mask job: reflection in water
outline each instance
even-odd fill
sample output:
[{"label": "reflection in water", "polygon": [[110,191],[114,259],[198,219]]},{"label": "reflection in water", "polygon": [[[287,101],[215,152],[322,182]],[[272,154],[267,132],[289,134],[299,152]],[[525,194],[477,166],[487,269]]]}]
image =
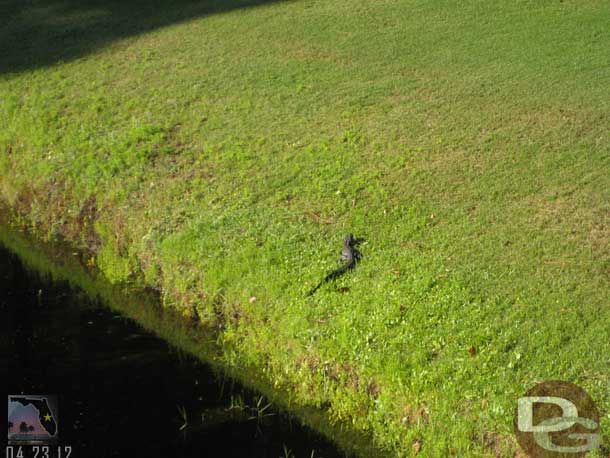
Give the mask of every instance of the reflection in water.
[{"label": "reflection in water", "polygon": [[341,455],[332,445],[295,421],[274,411],[265,399],[227,380],[220,379],[203,363],[171,347],[133,322],[91,300],[82,292],[71,290],[65,282],[49,283],[26,271],[18,259],[0,246],[0,309],[4,326],[0,348],[7,373],[1,374],[10,394],[58,394],[59,443],[74,446],[74,457],[274,457],[336,457]]}]

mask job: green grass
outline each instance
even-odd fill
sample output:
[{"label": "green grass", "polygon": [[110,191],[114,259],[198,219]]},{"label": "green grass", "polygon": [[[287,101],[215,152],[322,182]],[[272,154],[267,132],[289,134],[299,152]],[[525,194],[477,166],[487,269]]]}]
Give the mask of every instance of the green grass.
[{"label": "green grass", "polygon": [[[160,0],[154,9],[135,2],[84,3],[78,8],[69,2],[0,3],[14,17],[0,61],[0,194],[43,239],[61,236],[94,252],[93,262],[114,282],[139,282],[162,289],[165,305],[191,310],[194,305],[203,321],[218,326],[226,366],[254,368],[278,389],[292,393],[291,403],[323,408],[332,420],[350,422],[355,430],[369,431],[390,456],[409,456],[418,441],[421,456],[481,456],[512,447],[511,427],[516,398],[541,379],[566,379],[585,387],[604,413],[603,440],[610,442],[610,311],[609,305],[610,116],[609,11],[602,1],[304,1],[253,3],[182,2],[182,9]],[[306,299],[305,292],[335,266],[342,238],[348,231],[366,239],[358,268]],[[31,45],[18,43],[34,29]]]}]

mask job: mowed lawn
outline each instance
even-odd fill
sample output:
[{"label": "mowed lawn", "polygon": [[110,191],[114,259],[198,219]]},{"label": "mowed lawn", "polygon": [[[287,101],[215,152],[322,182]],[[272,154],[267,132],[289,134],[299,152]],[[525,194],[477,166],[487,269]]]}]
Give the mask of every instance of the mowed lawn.
[{"label": "mowed lawn", "polygon": [[[1,1],[0,62],[0,194],[42,238],[64,237],[92,251],[92,260],[111,281],[151,285],[162,290],[164,302],[217,327],[227,366],[254,368],[293,405],[319,406],[334,421],[371,434],[388,456],[513,456],[512,422],[517,398],[538,381],[557,378],[579,384],[592,396],[602,414],[602,433],[607,455],[610,442],[610,12],[606,1],[303,0],[268,2],[33,1],[26,3]],[[365,239],[358,268],[307,297],[305,293],[336,265],[343,238],[349,232]]]}]

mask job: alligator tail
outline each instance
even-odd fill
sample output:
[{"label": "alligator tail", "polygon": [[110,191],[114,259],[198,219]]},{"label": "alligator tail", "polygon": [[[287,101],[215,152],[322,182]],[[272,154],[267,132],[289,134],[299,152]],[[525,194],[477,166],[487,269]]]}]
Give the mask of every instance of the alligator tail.
[{"label": "alligator tail", "polygon": [[311,296],[325,283],[340,276],[356,264],[353,262],[349,262],[330,273],[311,290],[305,296]]}]

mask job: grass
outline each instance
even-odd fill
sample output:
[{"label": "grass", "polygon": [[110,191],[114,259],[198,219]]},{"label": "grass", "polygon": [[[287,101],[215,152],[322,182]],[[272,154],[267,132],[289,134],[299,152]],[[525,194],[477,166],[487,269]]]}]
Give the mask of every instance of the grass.
[{"label": "grass", "polygon": [[[271,386],[268,379],[255,367],[251,369],[227,365],[224,353],[215,333],[194,325],[193,319],[184,319],[179,310],[167,309],[161,314],[158,294],[153,291],[122,284],[111,284],[100,271],[90,266],[87,260],[88,251],[75,251],[71,245],[56,241],[46,242],[35,239],[32,234],[19,229],[19,217],[16,229],[12,224],[0,226],[0,244],[18,256],[28,270],[41,276],[45,281],[66,282],[73,288],[102,303],[123,316],[136,321],[144,328],[168,342],[178,358],[188,359],[189,355],[195,355],[208,363],[217,375],[224,388],[232,391],[228,407],[199,412],[200,424],[185,423],[189,413],[179,405],[178,412],[186,426],[182,430],[185,436],[190,433],[197,434],[204,428],[218,422],[224,422],[228,419],[244,421],[251,417],[260,422],[272,414],[264,412],[272,402],[275,412],[281,412],[289,422],[296,420],[331,437],[347,451],[357,450],[369,457],[379,456],[380,451],[372,446],[369,437],[337,423],[331,423],[321,410],[308,406],[290,404],[291,394],[287,389],[279,389]],[[10,211],[0,203],[0,222],[11,221]],[[236,392],[234,381],[239,379],[239,385],[246,391]],[[270,401],[262,406],[264,398]]]},{"label": "grass", "polygon": [[188,415],[185,407],[180,405],[176,405],[180,417],[180,421],[182,422],[181,426],[179,427],[179,431],[185,430],[188,426]]},{"label": "grass", "polygon": [[[184,2],[179,9],[161,1],[154,10],[135,2],[83,3],[35,1],[24,5],[5,0],[0,7],[20,19],[3,31],[16,43],[34,29],[37,47],[4,47],[0,61],[0,195],[41,238],[63,237],[92,253],[91,261],[113,282],[145,284],[161,290],[165,305],[198,314],[202,322],[218,327],[225,366],[255,368],[273,387],[290,392],[292,404],[322,408],[331,419],[368,433],[392,456],[410,456],[416,443],[420,456],[480,456],[510,453],[514,400],[540,379],[565,379],[586,388],[604,413],[602,429],[606,445],[610,440],[610,311],[608,307],[610,123],[607,9],[602,1],[426,2],[417,0],[328,2],[306,1],[251,3]],[[337,252],[347,231],[366,239],[358,268],[306,299],[305,292],[336,265]]]}]

